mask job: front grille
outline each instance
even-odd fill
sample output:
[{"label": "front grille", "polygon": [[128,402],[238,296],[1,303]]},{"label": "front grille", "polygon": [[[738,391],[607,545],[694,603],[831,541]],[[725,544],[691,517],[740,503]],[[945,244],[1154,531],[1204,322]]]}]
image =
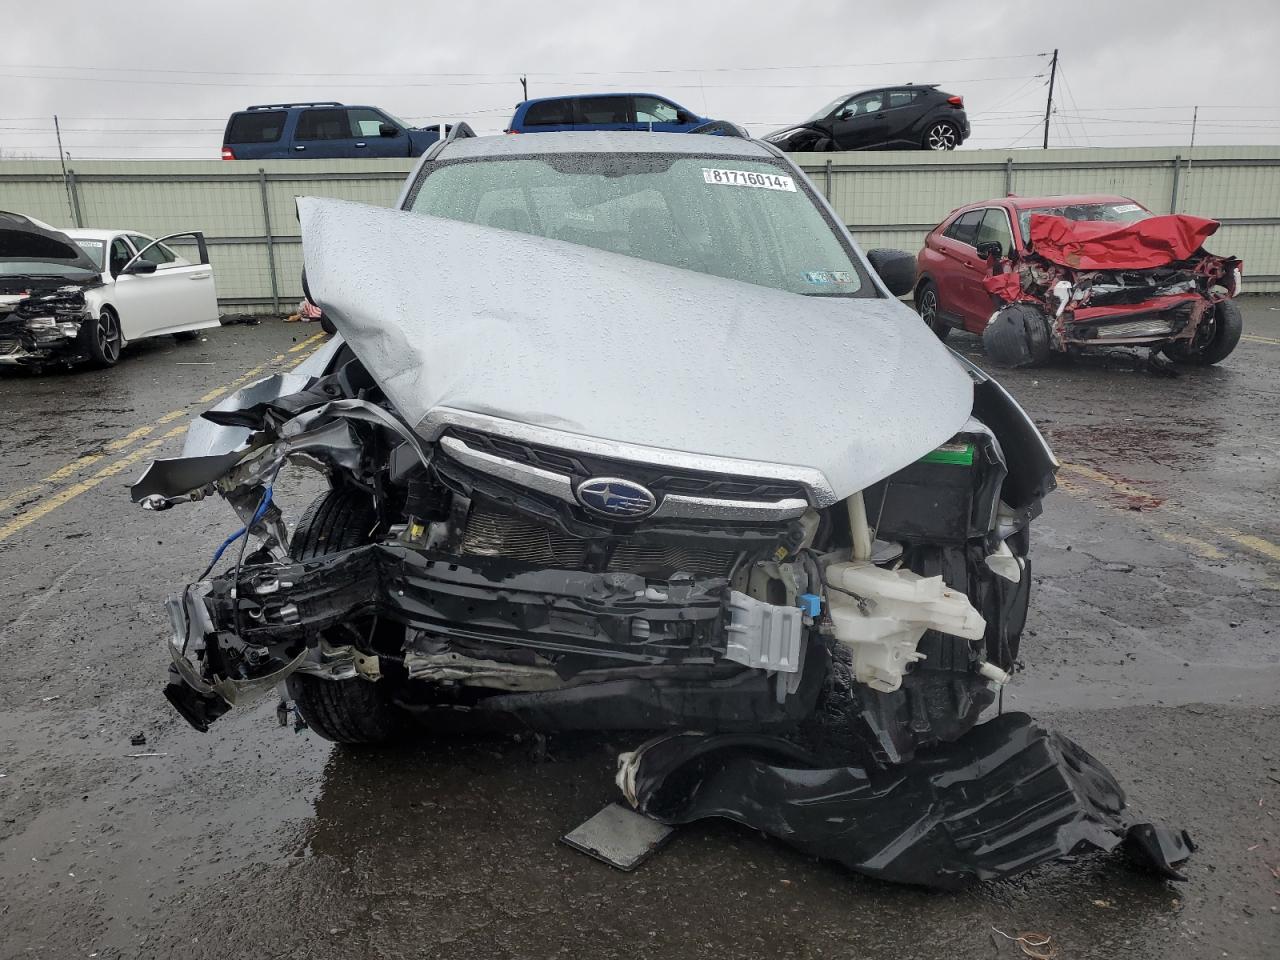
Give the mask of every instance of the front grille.
[{"label": "front grille", "polygon": [[500,457],[570,476],[576,481],[592,477],[611,476],[622,477],[644,485],[659,497],[672,494],[720,499],[769,502],[790,498],[810,501],[810,491],[801,483],[782,480],[722,475],[706,472],[676,470],[666,466],[619,460],[559,450],[458,427],[450,427],[448,432],[473,448]]},{"label": "front grille", "polygon": [[1144,320],[1137,320],[1099,326],[1097,333],[1098,338],[1122,338],[1156,336],[1163,336],[1172,333],[1172,325],[1169,320],[1158,316],[1153,316]]},{"label": "front grille", "polygon": [[468,520],[461,546],[464,555],[501,557],[552,568],[581,570],[600,567],[609,571],[634,573],[658,579],[665,579],[678,572],[710,577],[728,576],[737,556],[733,551],[622,541],[598,541],[603,550],[593,552],[601,559],[592,561],[588,542],[536,523],[521,516],[485,506],[475,506]]}]

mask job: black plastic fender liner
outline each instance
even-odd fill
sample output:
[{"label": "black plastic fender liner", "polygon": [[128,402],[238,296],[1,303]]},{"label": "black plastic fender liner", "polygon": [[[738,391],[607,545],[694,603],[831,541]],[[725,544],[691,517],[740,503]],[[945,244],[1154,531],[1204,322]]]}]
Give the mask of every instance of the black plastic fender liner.
[{"label": "black plastic fender liner", "polygon": [[1031,367],[1043,365],[1049,358],[1052,350],[1050,340],[1048,319],[1041,309],[1029,303],[1014,303],[1002,307],[983,331],[983,344],[988,356],[998,364],[1010,367]]},{"label": "black plastic fender liner", "polygon": [[835,860],[860,873],[886,880],[942,889],[959,889],[975,881],[1008,878],[1048,861],[1093,849],[1109,851],[1122,844],[1135,860],[1169,879],[1183,879],[1175,868],[1195,849],[1185,833],[1130,819],[1122,788],[1100,763],[1068,738],[1041,728],[1025,714],[1009,713],[980,725],[959,740],[918,753],[912,762],[881,770],[823,766],[821,760],[784,740],[768,736],[683,734],[658,739],[619,759],[619,785],[638,811],[667,824],[682,824],[709,817],[727,818],[776,837],[814,857]]}]

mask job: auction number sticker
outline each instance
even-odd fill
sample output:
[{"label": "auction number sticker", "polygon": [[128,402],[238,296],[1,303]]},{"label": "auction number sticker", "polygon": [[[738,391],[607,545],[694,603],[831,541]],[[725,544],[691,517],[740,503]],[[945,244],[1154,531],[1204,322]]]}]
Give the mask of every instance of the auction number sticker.
[{"label": "auction number sticker", "polygon": [[1114,209],[1116,213],[1129,213],[1138,211],[1142,209],[1137,203],[1129,203],[1127,204],[1117,205]]},{"label": "auction number sticker", "polygon": [[793,180],[790,176],[767,173],[717,168],[702,168],[704,182],[708,184],[733,185],[791,192],[797,191]]}]

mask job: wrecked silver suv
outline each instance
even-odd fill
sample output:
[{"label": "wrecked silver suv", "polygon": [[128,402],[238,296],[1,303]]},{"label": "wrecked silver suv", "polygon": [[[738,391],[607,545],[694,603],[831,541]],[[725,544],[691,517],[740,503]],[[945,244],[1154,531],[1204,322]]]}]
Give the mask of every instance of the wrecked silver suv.
[{"label": "wrecked silver suv", "polygon": [[[281,680],[306,725],[336,742],[369,743],[445,715],[501,729],[697,731],[625,759],[624,790],[635,805],[674,820],[712,814],[673,808],[667,774],[698,757],[752,750],[771,762],[836,756],[865,770],[947,770],[971,730],[1014,668],[1030,592],[1029,529],[1058,464],[1027,416],[995,382],[945,349],[884,282],[911,285],[913,265],[880,253],[868,261],[798,169],[770,146],[733,138],[631,133],[448,140],[424,157],[394,211],[327,199],[298,201],[310,293],[342,334],[298,372],[247,387],[192,426],[185,457],[155,463],[133,489],[134,499],[155,509],[218,492],[245,524],[223,547],[235,561],[170,598],[171,703],[197,729]],[[991,861],[939,871],[917,855],[930,834],[918,826],[898,861],[925,865],[878,874],[925,883],[1011,873],[1084,840],[1111,847],[1128,828],[1118,787],[1106,815],[1073,802],[1061,779],[1084,776],[1040,730],[1020,721],[990,749],[1049,751],[1060,779],[1024,788],[1030,802],[1044,789],[1032,853],[972,852]],[[289,531],[272,486],[286,462],[321,470],[329,486]],[[844,860],[868,870],[864,850]]]}]

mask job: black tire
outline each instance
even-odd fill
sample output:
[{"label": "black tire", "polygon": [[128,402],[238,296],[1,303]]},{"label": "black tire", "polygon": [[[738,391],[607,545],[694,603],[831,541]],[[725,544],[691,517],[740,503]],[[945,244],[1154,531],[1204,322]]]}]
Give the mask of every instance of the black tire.
[{"label": "black tire", "polygon": [[337,332],[336,327],[326,314],[322,313],[319,319],[320,326],[325,333],[331,336],[335,335]]},{"label": "black tire", "polygon": [[935,120],[929,122],[926,126],[924,135],[922,139],[922,147],[927,150],[936,151],[947,151],[955,149],[960,143],[960,130],[951,120]]},{"label": "black tire", "polygon": [[199,339],[201,331],[182,331],[172,334],[173,339],[178,342],[191,342]]},{"label": "black tire", "polygon": [[110,368],[118,362],[123,342],[118,316],[110,306],[103,306],[97,319],[91,317],[82,323],[79,335],[79,347],[81,352],[87,356],[89,365],[100,368]]},{"label": "black tire", "polygon": [[[344,680],[332,680],[295,672],[285,680],[289,693],[306,724],[322,738],[341,744],[368,744],[384,742],[394,737],[403,727],[403,717],[386,696],[385,681],[371,682],[360,677]],[[350,490],[330,490],[312,503],[299,522],[291,539],[290,554],[297,560],[313,559],[368,543],[376,521],[376,511],[369,497]]]},{"label": "black tire", "polygon": [[1052,351],[1050,339],[1048,317],[1038,308],[1033,305],[1024,303],[1016,303],[1003,306],[983,331],[983,342],[987,355],[997,364],[1008,367],[1034,367],[1043,365],[1049,360]]},{"label": "black tire", "polygon": [[945,341],[950,334],[951,328],[940,316],[938,310],[939,305],[937,287],[931,281],[925,280],[918,285],[913,298],[915,307],[924,322],[940,340]]},{"label": "black tire", "polygon": [[1206,366],[1216,364],[1231,354],[1237,346],[1243,333],[1243,316],[1238,304],[1232,300],[1225,300],[1217,303],[1211,319],[1207,336],[1202,340],[1197,335],[1197,342],[1191,346],[1165,347],[1162,352],[1175,362]]},{"label": "black tire", "polygon": [[369,542],[369,536],[376,522],[376,513],[371,499],[354,491],[330,489],[314,501],[304,513],[293,533],[290,545],[290,555],[296,560],[305,560],[340,552]]}]

